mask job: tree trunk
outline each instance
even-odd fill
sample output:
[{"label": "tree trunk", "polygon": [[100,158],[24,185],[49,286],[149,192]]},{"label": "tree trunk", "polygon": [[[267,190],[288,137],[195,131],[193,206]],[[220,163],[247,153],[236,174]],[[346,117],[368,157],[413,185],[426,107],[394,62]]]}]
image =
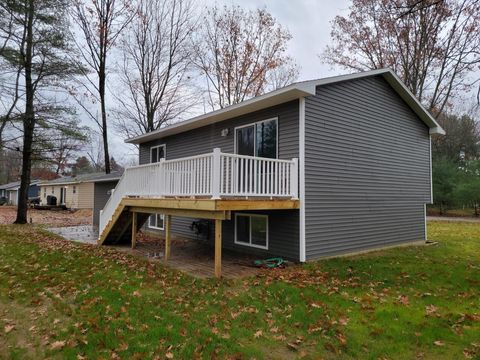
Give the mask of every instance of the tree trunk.
[{"label": "tree trunk", "polygon": [[28,0],[26,31],[25,52],[25,93],[26,95],[25,110],[23,125],[24,134],[23,138],[22,165],[21,183],[18,192],[18,197],[17,216],[14,224],[23,224],[27,223],[27,214],[28,192],[30,181],[31,171],[33,134],[35,125],[34,98],[34,88],[32,80],[32,61],[33,39],[33,25],[35,9],[34,8],[34,0]]},{"label": "tree trunk", "polygon": [[105,85],[106,77],[105,62],[102,62],[100,66],[99,77],[99,91],[101,107],[102,127],[102,135],[104,151],[104,155],[105,173],[109,174],[111,170],[110,167],[110,159],[108,145],[107,120],[106,108],[105,103]]}]

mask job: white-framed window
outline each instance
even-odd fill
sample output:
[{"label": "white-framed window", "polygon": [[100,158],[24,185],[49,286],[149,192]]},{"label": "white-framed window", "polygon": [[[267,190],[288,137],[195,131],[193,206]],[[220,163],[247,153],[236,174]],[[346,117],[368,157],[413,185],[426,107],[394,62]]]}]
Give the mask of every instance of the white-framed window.
[{"label": "white-framed window", "polygon": [[278,118],[271,118],[265,120],[237,127],[235,127],[235,150],[236,154],[262,157],[269,158],[278,158]]},{"label": "white-framed window", "polygon": [[150,216],[149,221],[149,225],[148,223],[149,228],[160,230],[164,230],[164,221],[165,219],[164,214],[154,214]]},{"label": "white-framed window", "polygon": [[235,244],[249,246],[264,249],[268,249],[268,215],[237,213],[235,215]]},{"label": "white-framed window", "polygon": [[165,144],[161,144],[163,145],[154,146],[150,148],[150,163],[155,163],[160,161],[160,159],[165,158],[166,158],[166,146]]}]

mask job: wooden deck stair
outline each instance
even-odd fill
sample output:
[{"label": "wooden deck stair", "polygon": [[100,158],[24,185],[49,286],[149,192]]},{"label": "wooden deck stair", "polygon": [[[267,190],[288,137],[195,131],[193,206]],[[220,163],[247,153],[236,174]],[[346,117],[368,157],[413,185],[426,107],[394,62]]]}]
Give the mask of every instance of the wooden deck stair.
[{"label": "wooden deck stair", "polygon": [[[102,233],[99,237],[98,244],[101,245],[127,244],[131,244],[132,224],[132,213],[130,207],[125,206],[122,202],[115,211],[111,219]],[[137,213],[137,218],[136,231],[140,230],[151,214],[146,213]]]}]

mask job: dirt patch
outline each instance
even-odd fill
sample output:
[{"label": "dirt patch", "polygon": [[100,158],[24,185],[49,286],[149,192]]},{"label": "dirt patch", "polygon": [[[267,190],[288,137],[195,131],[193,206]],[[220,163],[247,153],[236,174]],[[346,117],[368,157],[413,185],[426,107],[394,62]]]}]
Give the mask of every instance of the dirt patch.
[{"label": "dirt patch", "polygon": [[[60,226],[90,225],[92,221],[92,209],[70,210],[63,210],[59,211],[43,210],[29,209],[27,215],[28,221],[34,224],[40,224]],[[14,222],[16,217],[16,207],[6,206],[2,206],[0,209],[0,224],[10,224]]]}]

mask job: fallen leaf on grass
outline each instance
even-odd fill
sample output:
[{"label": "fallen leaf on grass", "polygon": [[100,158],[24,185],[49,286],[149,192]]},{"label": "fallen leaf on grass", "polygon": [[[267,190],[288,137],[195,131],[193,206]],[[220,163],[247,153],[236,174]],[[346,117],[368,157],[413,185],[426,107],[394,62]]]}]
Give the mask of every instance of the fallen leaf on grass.
[{"label": "fallen leaf on grass", "polygon": [[408,296],[404,295],[400,295],[398,298],[398,300],[401,304],[406,305],[410,304],[409,303],[409,299]]},{"label": "fallen leaf on grass", "polygon": [[287,343],[287,347],[292,350],[297,351],[298,349],[298,345],[293,343]]},{"label": "fallen leaf on grass", "polygon": [[442,341],[438,340],[433,342],[435,343],[434,344],[437,346],[443,346],[446,344]]},{"label": "fallen leaf on grass", "polygon": [[121,343],[117,350],[117,351],[122,352],[128,350],[129,347],[127,343],[123,342],[124,343]]},{"label": "fallen leaf on grass", "polygon": [[65,341],[56,341],[52,343],[51,348],[53,350],[62,349],[65,345]]},{"label": "fallen leaf on grass", "polygon": [[427,315],[432,315],[436,313],[438,309],[435,305],[431,304],[433,305],[430,305],[426,306],[426,311]]},{"label": "fallen leaf on grass", "polygon": [[165,355],[166,358],[169,359],[173,359],[174,357],[173,353],[171,352],[167,352]]},{"label": "fallen leaf on grass", "polygon": [[340,325],[345,326],[348,324],[349,318],[347,317],[340,317],[338,321]]},{"label": "fallen leaf on grass", "polygon": [[337,336],[337,338],[342,345],[346,345],[347,341],[345,337],[342,333],[338,333]]},{"label": "fallen leaf on grass", "polygon": [[6,334],[7,332],[7,334],[11,332],[15,327],[15,325],[9,324],[7,325],[5,325],[4,330]]},{"label": "fallen leaf on grass", "polygon": [[141,296],[139,291],[134,291],[133,294],[133,296],[138,297],[140,297]]},{"label": "fallen leaf on grass", "polygon": [[254,337],[257,338],[258,338],[263,335],[263,334],[262,330],[259,330],[255,332]]}]

